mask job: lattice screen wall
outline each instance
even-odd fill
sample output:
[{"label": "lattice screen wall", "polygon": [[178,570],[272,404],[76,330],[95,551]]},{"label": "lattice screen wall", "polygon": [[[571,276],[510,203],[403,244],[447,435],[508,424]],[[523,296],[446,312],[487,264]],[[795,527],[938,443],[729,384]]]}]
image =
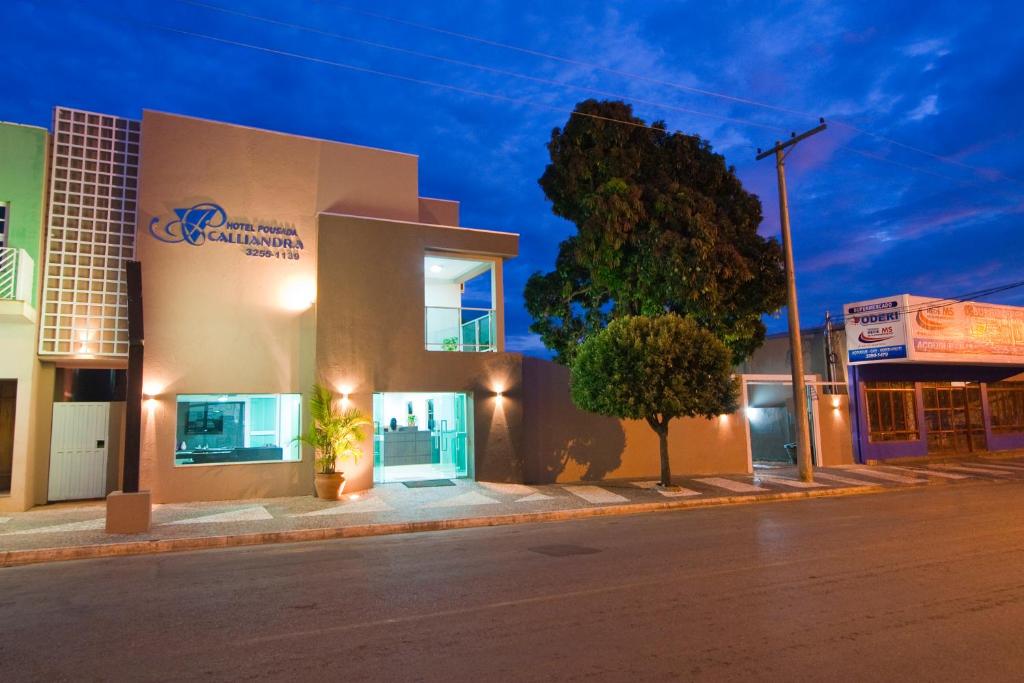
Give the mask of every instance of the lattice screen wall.
[{"label": "lattice screen wall", "polygon": [[139,121],[57,107],[54,111],[49,217],[44,268],[45,277],[39,351],[41,355],[119,357],[128,355],[127,308],[124,262],[134,257],[140,130]]}]

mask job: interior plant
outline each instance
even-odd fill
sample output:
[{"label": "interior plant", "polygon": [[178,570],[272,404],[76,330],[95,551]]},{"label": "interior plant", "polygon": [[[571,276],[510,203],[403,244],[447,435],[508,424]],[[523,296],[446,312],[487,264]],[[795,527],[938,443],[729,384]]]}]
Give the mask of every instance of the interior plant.
[{"label": "interior plant", "polygon": [[452,337],[447,337],[442,340],[442,350],[447,351],[456,351],[458,346],[458,337],[454,336],[450,336]]},{"label": "interior plant", "polygon": [[315,485],[318,498],[336,500],[345,482],[344,473],[336,471],[337,462],[351,459],[355,463],[362,454],[361,442],[364,438],[363,428],[371,424],[358,409],[339,410],[335,394],[323,383],[315,383],[309,396],[310,426],[306,433],[298,436],[294,439],[311,447],[315,450]]}]

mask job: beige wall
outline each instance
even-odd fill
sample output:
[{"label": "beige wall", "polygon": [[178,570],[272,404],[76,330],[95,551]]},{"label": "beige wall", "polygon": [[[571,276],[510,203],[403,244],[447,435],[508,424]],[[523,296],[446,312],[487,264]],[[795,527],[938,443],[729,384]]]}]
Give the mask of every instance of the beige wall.
[{"label": "beige wall", "polygon": [[[308,452],[302,462],[174,467],[176,395],[186,393],[297,393],[306,391],[313,380],[314,314],[309,305],[315,294],[317,239],[316,215],[322,211],[348,211],[400,220],[418,220],[420,212],[416,156],[287,135],[148,111],[144,115],[137,252],[142,264],[146,335],[144,383],[157,397],[143,405],[141,485],[153,491],[154,502],[223,499],[306,494],[312,490],[312,463]],[[226,209],[228,220],[296,228],[305,247],[297,261],[247,256],[242,245],[207,242],[199,246],[159,242],[148,231],[153,217],[162,225],[174,217],[173,210],[202,202],[213,202]],[[325,272],[335,272],[334,263]]]},{"label": "beige wall", "polygon": [[[472,393],[473,405],[473,445],[476,479],[499,481],[523,481],[522,360],[518,354],[427,351],[424,347],[424,253],[438,251],[495,259],[497,309],[500,317],[503,299],[500,286],[501,259],[518,253],[518,237],[512,234],[324,214],[321,218],[319,236],[318,302],[316,309],[316,365],[322,379],[340,393],[349,392],[351,405],[371,416],[373,392],[439,391]],[[357,464],[341,464],[349,481],[346,491],[359,490],[372,486],[372,441],[368,433],[364,446],[365,457]]]},{"label": "beige wall", "polygon": [[[419,197],[419,222],[447,226],[459,226],[460,203],[456,201]],[[353,213],[349,211],[344,213]]]},{"label": "beige wall", "polygon": [[[574,406],[569,395],[569,374],[567,369],[552,362],[533,358],[524,358],[524,367],[527,480],[532,483],[587,481],[614,478],[657,477],[661,474],[658,437],[645,422],[608,418],[581,411]],[[671,465],[675,474],[736,473],[748,471],[746,433],[742,415],[738,413],[723,418],[674,420],[670,425],[669,444]]]},{"label": "beige wall", "polygon": [[[849,395],[832,395],[822,394],[817,403],[818,409],[816,417],[820,436],[820,442],[821,466],[829,467],[854,463],[850,412],[849,407]],[[838,401],[838,407],[834,407],[833,400]]]},{"label": "beige wall", "polygon": [[18,511],[27,509],[38,502],[35,495],[36,479],[41,471],[44,477],[48,467],[48,429],[45,443],[40,448],[38,425],[39,419],[37,399],[44,376],[36,356],[36,329],[34,323],[27,321],[0,323],[0,379],[17,380],[15,419],[13,441],[11,494],[0,496],[0,511]]}]

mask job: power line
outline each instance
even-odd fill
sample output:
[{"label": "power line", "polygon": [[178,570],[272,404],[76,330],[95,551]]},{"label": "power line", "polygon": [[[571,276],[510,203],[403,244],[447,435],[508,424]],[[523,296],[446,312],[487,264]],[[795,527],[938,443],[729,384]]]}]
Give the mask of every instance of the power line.
[{"label": "power line", "polygon": [[494,99],[510,103],[536,107],[574,116],[579,116],[651,130],[663,133],[669,133],[666,128],[609,117],[548,105],[524,98],[516,98],[413,77],[350,64],[257,45],[161,25],[138,22],[144,25],[155,29],[208,40],[219,43],[292,58],[366,74],[380,76],[481,97]]},{"label": "power line", "polygon": [[735,123],[780,132],[786,132],[782,127],[715,113],[702,111],[635,97],[601,89],[516,72],[462,60],[396,46],[321,29],[312,26],[290,22],[239,11],[193,0],[173,0],[178,3],[236,16],[260,22],[315,34],[330,38],[425,59],[431,60],[542,84],[573,89],[615,99],[628,100],[641,104]]},{"label": "power line", "polygon": [[[671,104],[581,85],[486,66],[479,63],[381,43],[274,18],[219,6],[197,0],[173,0],[178,3],[250,19],[259,22],[376,48],[442,62],[479,71],[565,88],[571,88],[606,97],[627,100],[661,109],[721,120],[736,124],[780,132],[785,132],[784,128],[754,121],[694,110]],[[965,185],[973,184],[961,178],[955,178],[923,167],[907,164],[861,150],[848,144],[841,144],[837,148],[871,160]],[[842,122],[838,122],[849,129],[884,140],[889,139],[870,131],[866,131]],[[772,109],[801,116],[810,115],[792,110],[765,105]],[[733,98],[748,103],[758,103],[751,100]],[[901,146],[913,148],[893,140],[888,140]],[[368,12],[373,16],[379,16],[373,12]],[[403,23],[404,19],[393,19]],[[700,89],[701,93],[711,93]]]},{"label": "power line", "polygon": [[[896,312],[904,315],[908,315],[944,307],[949,305],[971,301],[1014,289],[1024,287],[1024,280],[994,286],[989,288],[944,299],[934,299],[926,302],[886,309],[886,312]],[[849,316],[844,311],[843,315],[832,318],[833,323],[843,324]]]},{"label": "power line", "polygon": [[[666,129],[644,124],[570,110],[520,97],[513,97],[485,91],[357,66],[350,63],[317,57],[209,35],[165,26],[145,24],[155,29],[220,43],[303,60],[350,71],[389,78],[481,97],[530,106],[572,116],[580,116],[598,120],[661,131]],[[976,183],[935,172],[928,169],[909,165],[866,152],[850,145],[837,145],[843,150],[871,160],[930,175],[967,186]],[[653,105],[694,115],[719,119],[742,125],[755,126],[781,132],[785,129],[746,120],[687,109],[648,100],[635,100]],[[213,6],[189,0],[174,0],[178,2],[205,7]],[[271,23],[298,28],[302,27],[269,19]],[[610,96],[631,98],[613,93],[606,93]],[[557,81],[551,81],[557,85],[563,85]],[[229,13],[239,13],[228,9]],[[486,71],[490,68],[480,67]],[[326,33],[314,29],[318,33]],[[243,14],[250,17],[256,16]]]},{"label": "power line", "polygon": [[[337,5],[341,9],[373,18],[486,45],[563,63],[599,71],[622,77],[664,86],[696,94],[816,120],[817,115],[748,98],[682,84],[600,65],[592,62],[560,56],[529,48],[484,38],[470,34],[440,28],[347,5]],[[995,169],[986,169],[925,150],[839,120],[833,121],[851,130],[929,157],[938,161],[968,169],[990,181],[989,174],[994,173],[1006,180],[1020,184],[1024,183]]]}]

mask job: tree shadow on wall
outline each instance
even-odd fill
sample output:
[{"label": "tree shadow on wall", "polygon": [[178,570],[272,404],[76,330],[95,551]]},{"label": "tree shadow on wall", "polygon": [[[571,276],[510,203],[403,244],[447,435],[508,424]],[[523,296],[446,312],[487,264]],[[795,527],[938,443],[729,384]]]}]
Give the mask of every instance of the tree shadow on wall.
[{"label": "tree shadow on wall", "polygon": [[620,420],[582,411],[573,404],[570,397],[568,373],[566,369],[551,362],[532,358],[524,358],[524,382],[532,393],[530,414],[527,420],[528,429],[536,430],[533,436],[533,456],[535,460],[531,477],[539,484],[554,483],[561,477],[566,481],[600,481],[621,467],[626,440]]}]

